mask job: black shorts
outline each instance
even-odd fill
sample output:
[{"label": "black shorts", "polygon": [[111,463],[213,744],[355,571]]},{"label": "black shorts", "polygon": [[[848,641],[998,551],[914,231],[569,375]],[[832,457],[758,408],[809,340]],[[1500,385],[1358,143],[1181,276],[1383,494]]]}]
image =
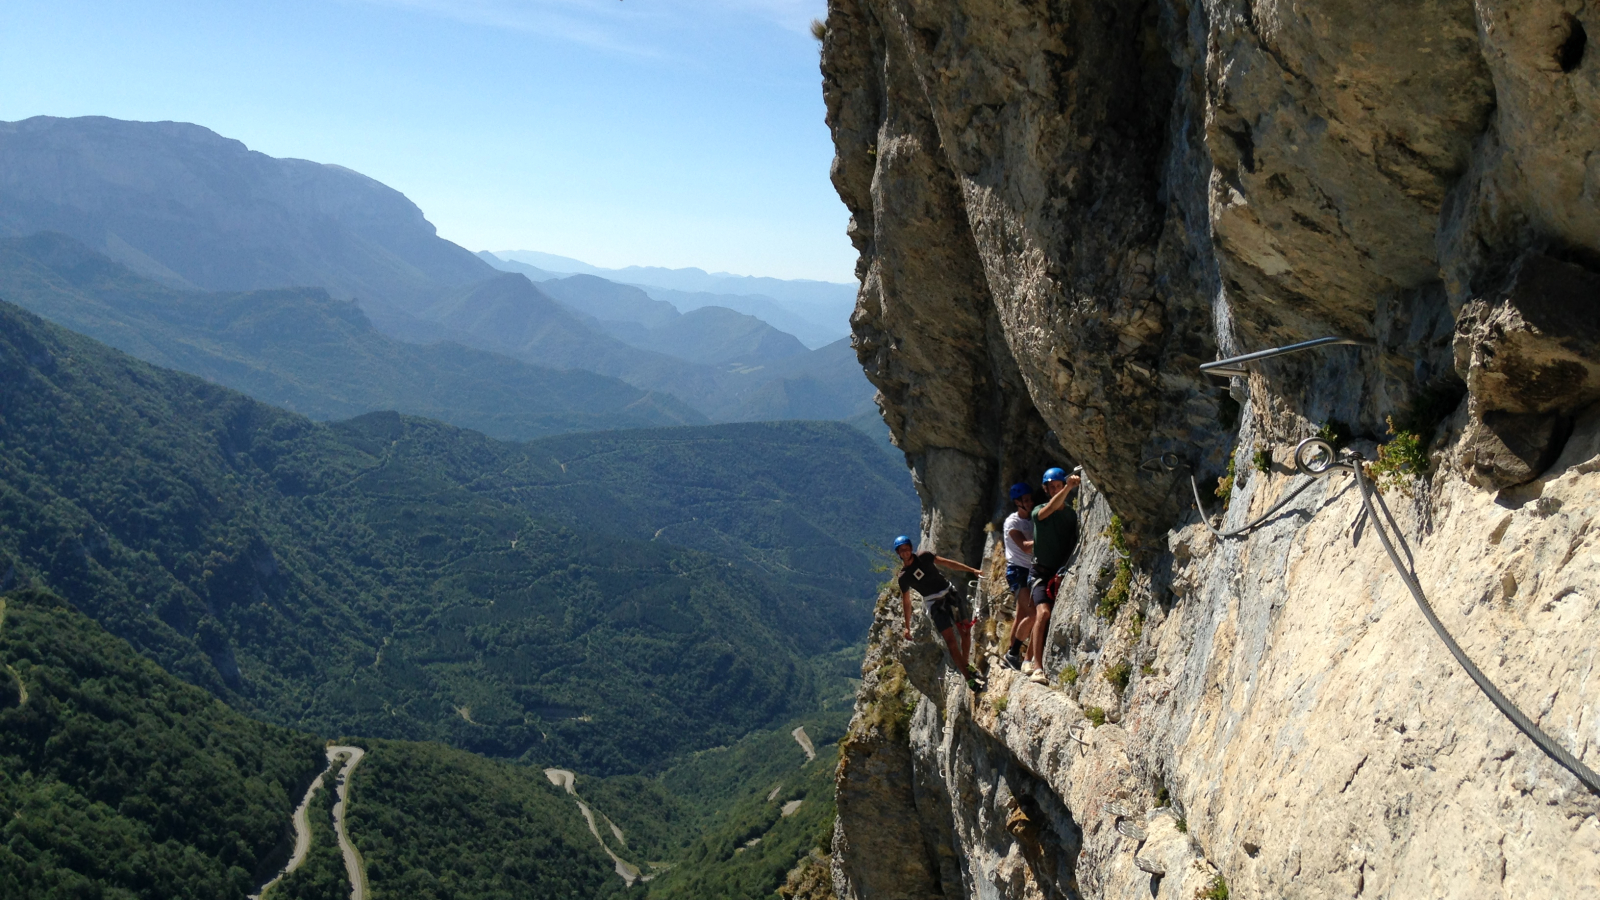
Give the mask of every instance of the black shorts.
[{"label": "black shorts", "polygon": [[932,620],[936,631],[941,633],[946,630],[953,628],[960,617],[960,604],[959,599],[953,589],[949,589],[931,599],[924,597],[924,607]]},{"label": "black shorts", "polygon": [[1022,589],[1027,583],[1030,569],[1023,566],[1008,564],[1005,571],[1005,575],[1008,586],[1013,594]]},{"label": "black shorts", "polygon": [[1031,595],[1035,605],[1047,605],[1054,602],[1055,597],[1048,592],[1049,582],[1060,572],[1064,572],[1065,566],[1048,569],[1037,568],[1033,569],[1030,577]]}]

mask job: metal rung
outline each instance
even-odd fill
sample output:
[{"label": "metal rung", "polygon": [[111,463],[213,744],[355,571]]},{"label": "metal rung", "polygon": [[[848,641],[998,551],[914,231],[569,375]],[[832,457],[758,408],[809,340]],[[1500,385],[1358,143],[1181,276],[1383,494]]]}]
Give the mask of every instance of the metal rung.
[{"label": "metal rung", "polygon": [[1276,348],[1268,349],[1199,365],[1200,372],[1224,377],[1248,375],[1248,370],[1243,364],[1251,362],[1323,346],[1343,345],[1365,347],[1375,346],[1373,342],[1362,340],[1330,336]]}]

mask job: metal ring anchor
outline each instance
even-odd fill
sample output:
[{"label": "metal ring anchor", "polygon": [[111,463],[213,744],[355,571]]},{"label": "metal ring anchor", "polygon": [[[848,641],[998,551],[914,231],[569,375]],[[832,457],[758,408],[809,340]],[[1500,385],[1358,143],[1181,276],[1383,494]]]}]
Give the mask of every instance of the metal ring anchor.
[{"label": "metal ring anchor", "polygon": [[1248,369],[1243,365],[1246,363],[1325,346],[1345,346],[1374,347],[1374,343],[1370,341],[1333,336],[1329,336],[1284,346],[1240,355],[1202,364],[1198,367],[1202,373],[1220,376],[1243,376],[1248,374]]},{"label": "metal ring anchor", "polygon": [[1303,440],[1296,446],[1293,456],[1296,469],[1303,474],[1315,477],[1321,477],[1337,470],[1352,470],[1354,463],[1346,461],[1341,461],[1339,453],[1329,441],[1318,437],[1311,437]]},{"label": "metal ring anchor", "polygon": [[1147,459],[1140,463],[1139,468],[1144,471],[1151,472],[1158,472],[1163,471],[1172,472],[1184,467],[1183,459],[1176,452],[1169,452]]},{"label": "metal ring anchor", "polygon": [[1415,571],[1415,562],[1403,532],[1383,498],[1362,467],[1363,457],[1352,451],[1337,452],[1330,442],[1313,436],[1302,441],[1295,448],[1294,458],[1297,470],[1314,480],[1335,471],[1348,471],[1354,476],[1361,493],[1362,509],[1356,520],[1369,519],[1392,565],[1413,597],[1423,615],[1452,656],[1496,709],[1552,760],[1570,772],[1589,790],[1600,795],[1600,776],[1536,725],[1479,669],[1451,635],[1427,599]]}]

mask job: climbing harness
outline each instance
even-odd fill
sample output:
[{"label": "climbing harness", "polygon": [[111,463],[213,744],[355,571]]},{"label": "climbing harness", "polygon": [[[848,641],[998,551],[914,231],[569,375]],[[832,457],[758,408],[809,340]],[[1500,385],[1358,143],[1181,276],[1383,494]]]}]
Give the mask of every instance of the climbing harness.
[{"label": "climbing harness", "polygon": [[1236,356],[1199,365],[1200,372],[1224,377],[1248,375],[1248,369],[1243,365],[1246,363],[1325,346],[1347,346],[1370,347],[1375,345],[1370,341],[1330,336]]},{"label": "climbing harness", "polygon": [[[1459,664],[1500,712],[1552,759],[1574,774],[1591,791],[1600,794],[1600,777],[1544,732],[1505,696],[1471,660],[1436,615],[1416,578],[1414,559],[1400,527],[1363,467],[1363,458],[1354,451],[1345,451],[1342,459],[1329,442],[1318,438],[1308,438],[1295,447],[1296,467],[1314,480],[1335,471],[1347,471],[1353,474],[1361,493],[1365,513],[1393,565],[1431,626]],[[1404,563],[1395,546],[1397,540],[1405,555]]]}]

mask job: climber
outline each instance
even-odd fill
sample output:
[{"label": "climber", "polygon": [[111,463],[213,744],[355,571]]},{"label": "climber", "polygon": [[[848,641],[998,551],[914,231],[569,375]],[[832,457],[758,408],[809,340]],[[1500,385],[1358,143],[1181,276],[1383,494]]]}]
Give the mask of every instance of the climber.
[{"label": "climber", "polygon": [[1027,483],[1018,483],[1011,486],[1009,494],[1015,508],[1005,519],[1002,527],[1006,566],[1005,575],[1008,586],[1014,595],[1015,606],[1009,651],[1004,655],[1004,661],[1011,669],[1019,669],[1023,666],[1022,651],[1027,637],[1031,636],[1032,619],[1034,611],[1028,581],[1033,561],[1033,545],[1034,523],[1031,517],[1033,491]]},{"label": "climber", "polygon": [[905,637],[908,641],[912,638],[910,593],[914,588],[923,599],[925,608],[948,648],[952,659],[972,690],[977,691],[976,672],[970,667],[967,651],[957,631],[960,600],[951,584],[935,567],[940,566],[978,575],[980,571],[957,561],[937,556],[929,551],[915,554],[910,537],[902,535],[895,539],[893,548],[904,564],[898,580],[902,595]]},{"label": "climber", "polygon": [[1047,684],[1048,680],[1043,671],[1044,651],[1052,607],[1069,559],[1078,541],[1078,523],[1076,513],[1068,504],[1069,495],[1081,484],[1081,477],[1075,473],[1069,478],[1062,468],[1052,467],[1043,474],[1044,488],[1050,499],[1032,510],[1031,517],[1034,524],[1033,565],[1030,582],[1034,612],[1027,659],[1021,668],[1033,683]]}]

